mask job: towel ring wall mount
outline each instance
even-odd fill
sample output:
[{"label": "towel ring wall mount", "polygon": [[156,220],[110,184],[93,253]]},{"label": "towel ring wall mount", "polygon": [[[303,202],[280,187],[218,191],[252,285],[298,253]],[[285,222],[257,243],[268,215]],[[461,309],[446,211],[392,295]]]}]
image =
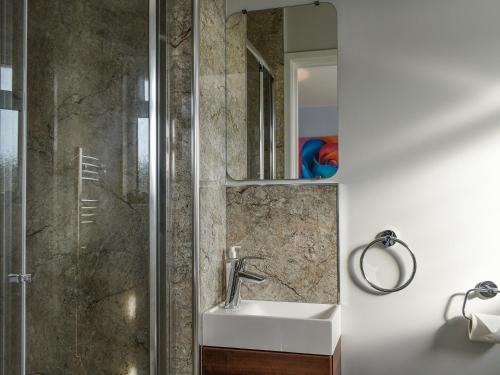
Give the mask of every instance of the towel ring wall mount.
[{"label": "towel ring wall mount", "polygon": [[[406,243],[399,239],[394,231],[390,230],[385,230],[377,235],[375,239],[366,246],[363,251],[360,258],[360,265],[361,273],[366,282],[373,288],[378,291],[385,293],[391,293],[399,291],[405,288],[411,284],[415,276],[417,269],[417,262],[416,258],[414,254]],[[393,247],[396,243],[402,245],[407,251],[411,255],[413,265],[411,274],[407,281],[397,287],[393,288],[384,288],[376,284],[367,277],[364,267],[364,262],[365,256],[370,248],[371,248],[375,245],[380,244],[385,248]]]}]

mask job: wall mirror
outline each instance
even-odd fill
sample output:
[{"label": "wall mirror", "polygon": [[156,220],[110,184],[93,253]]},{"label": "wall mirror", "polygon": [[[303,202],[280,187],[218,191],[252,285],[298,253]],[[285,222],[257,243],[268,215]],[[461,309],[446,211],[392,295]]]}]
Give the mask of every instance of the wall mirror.
[{"label": "wall mirror", "polygon": [[226,25],[226,74],[227,174],[229,179],[242,181],[297,179],[327,179],[335,175],[339,167],[338,142],[337,65],[337,12],[331,3],[317,3],[290,7],[238,12],[229,16]]}]

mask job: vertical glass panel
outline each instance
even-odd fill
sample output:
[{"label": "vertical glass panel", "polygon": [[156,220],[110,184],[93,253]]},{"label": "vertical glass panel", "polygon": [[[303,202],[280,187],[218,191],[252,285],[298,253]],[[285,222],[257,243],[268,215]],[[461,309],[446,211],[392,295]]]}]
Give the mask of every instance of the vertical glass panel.
[{"label": "vertical glass panel", "polygon": [[150,373],[149,322],[149,102],[149,1],[140,0],[80,1],[54,0],[30,0],[28,26],[28,124],[27,211],[28,215],[27,254],[28,268],[33,275],[33,281],[28,290],[27,325],[27,373],[32,374],[81,374],[144,375]]},{"label": "vertical glass panel", "polygon": [[0,0],[0,69],[0,374],[20,374],[21,368],[21,322],[21,286],[14,275],[22,274],[22,134],[23,88],[23,14],[24,10],[22,1]]}]

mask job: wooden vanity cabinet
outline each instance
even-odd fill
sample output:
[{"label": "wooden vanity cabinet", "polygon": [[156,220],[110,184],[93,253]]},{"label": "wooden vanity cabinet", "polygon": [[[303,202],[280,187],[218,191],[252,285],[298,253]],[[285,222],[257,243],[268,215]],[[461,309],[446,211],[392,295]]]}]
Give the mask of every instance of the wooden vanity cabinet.
[{"label": "wooden vanity cabinet", "polygon": [[202,375],[340,375],[340,342],[339,342],[333,355],[329,356],[289,353],[214,347],[210,347],[206,346],[202,347]]}]

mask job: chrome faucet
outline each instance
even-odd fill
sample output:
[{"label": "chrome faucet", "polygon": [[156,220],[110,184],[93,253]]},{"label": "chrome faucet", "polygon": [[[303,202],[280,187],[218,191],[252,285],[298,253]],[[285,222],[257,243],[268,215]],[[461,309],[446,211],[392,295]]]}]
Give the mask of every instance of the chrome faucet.
[{"label": "chrome faucet", "polygon": [[242,282],[253,283],[261,283],[265,281],[266,277],[245,270],[247,260],[263,260],[265,258],[248,256],[249,257],[235,258],[231,258],[230,261],[231,262],[228,283],[227,282],[226,297],[224,307],[226,309],[236,309],[241,301],[240,290]]}]

